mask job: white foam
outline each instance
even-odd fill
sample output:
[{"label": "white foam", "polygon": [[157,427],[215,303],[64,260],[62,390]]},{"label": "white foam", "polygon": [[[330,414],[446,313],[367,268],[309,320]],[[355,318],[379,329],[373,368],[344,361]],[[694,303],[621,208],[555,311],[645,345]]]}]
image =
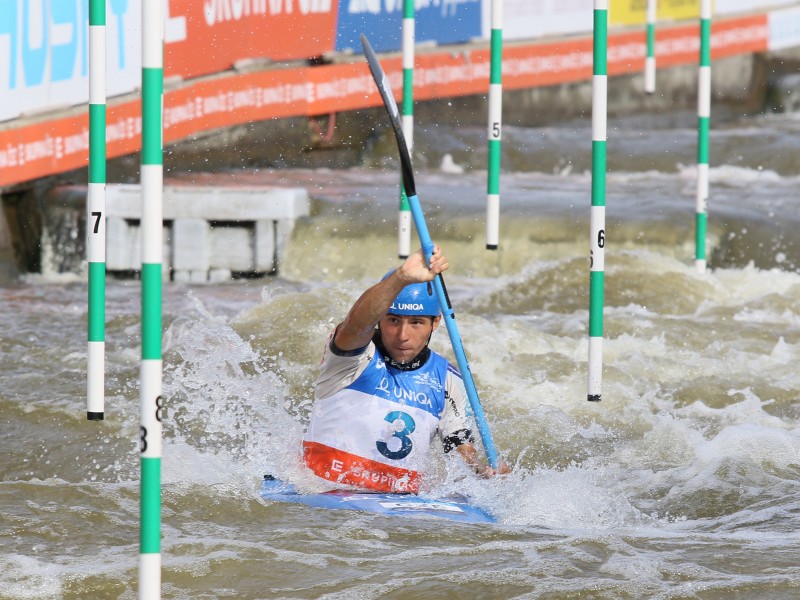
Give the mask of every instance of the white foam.
[{"label": "white foam", "polygon": [[62,597],[64,571],[63,567],[46,559],[39,559],[33,556],[11,553],[0,555],[0,587],[4,596],[16,600],[48,600]]}]

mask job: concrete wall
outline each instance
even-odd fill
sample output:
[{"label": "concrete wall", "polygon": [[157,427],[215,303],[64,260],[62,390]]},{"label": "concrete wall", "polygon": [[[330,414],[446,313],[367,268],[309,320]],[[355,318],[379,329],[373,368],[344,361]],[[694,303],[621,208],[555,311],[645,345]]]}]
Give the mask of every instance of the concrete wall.
[{"label": "concrete wall", "polygon": [[9,230],[4,214],[0,210],[0,285],[3,285],[15,279],[18,275],[17,265],[14,254]]}]

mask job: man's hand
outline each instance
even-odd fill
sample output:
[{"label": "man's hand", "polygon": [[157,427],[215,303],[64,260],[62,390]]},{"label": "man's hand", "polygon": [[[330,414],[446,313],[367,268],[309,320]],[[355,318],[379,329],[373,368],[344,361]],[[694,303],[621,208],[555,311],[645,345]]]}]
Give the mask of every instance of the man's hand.
[{"label": "man's hand", "polygon": [[509,474],[511,470],[505,461],[501,461],[498,465],[497,470],[488,465],[480,465],[478,459],[478,454],[473,444],[469,443],[465,443],[456,447],[456,449],[468,465],[478,474],[484,477],[489,478],[499,475]]},{"label": "man's hand", "polygon": [[493,469],[488,465],[482,466],[475,469],[478,474],[486,478],[490,478],[496,475],[503,475],[508,474],[512,471],[505,461],[501,461],[498,465],[497,469]]},{"label": "man's hand", "polygon": [[397,270],[397,274],[406,285],[413,283],[432,281],[436,275],[441,273],[449,268],[449,263],[447,258],[443,255],[440,247],[435,244],[429,267],[425,258],[423,250],[421,248],[407,258],[405,262]]}]

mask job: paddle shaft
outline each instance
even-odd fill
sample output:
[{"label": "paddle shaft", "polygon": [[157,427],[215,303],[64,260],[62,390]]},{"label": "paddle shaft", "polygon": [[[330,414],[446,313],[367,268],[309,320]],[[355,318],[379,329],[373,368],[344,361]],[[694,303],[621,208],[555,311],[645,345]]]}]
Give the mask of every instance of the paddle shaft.
[{"label": "paddle shaft", "polygon": [[[400,156],[404,188],[408,199],[412,215],[426,259],[429,263],[434,247],[425,220],[419,199],[416,193],[412,166],[400,119],[398,108],[385,74],[368,40],[363,34],[361,38],[370,70],[389,114],[395,135]],[[462,376],[469,401],[489,464],[495,470],[498,465],[498,458],[485,415],[480,402],[455,319],[454,312],[445,288],[443,276],[439,273],[433,283],[455,356]]]},{"label": "paddle shaft", "polygon": [[[464,383],[480,436],[490,465],[493,469],[497,468],[498,462],[497,455],[485,415],[481,405],[463,346],[453,310],[442,275],[438,273],[433,283],[451,343]],[[428,232],[418,197],[414,195],[408,197],[413,219],[420,238],[422,248],[427,261],[430,262],[434,247]]]}]

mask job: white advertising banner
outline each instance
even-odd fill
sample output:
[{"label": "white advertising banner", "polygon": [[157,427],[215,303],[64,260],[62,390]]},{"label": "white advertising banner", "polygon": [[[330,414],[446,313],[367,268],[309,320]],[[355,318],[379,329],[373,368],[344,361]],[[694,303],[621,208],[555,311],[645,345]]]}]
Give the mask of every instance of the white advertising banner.
[{"label": "white advertising banner", "polygon": [[791,6],[800,6],[799,0],[715,0],[713,5],[714,9],[714,14],[722,15],[727,14],[738,14],[750,12],[763,12],[770,9]]},{"label": "white advertising banner", "polygon": [[769,12],[768,19],[769,35],[768,46],[769,50],[778,50],[800,46],[800,7]]},{"label": "white advertising banner", "polygon": [[[593,28],[593,0],[503,0],[503,28],[503,40],[516,40],[541,38],[553,35],[564,35],[591,32]],[[489,40],[491,32],[491,10],[492,0],[483,0],[483,37]]]}]

